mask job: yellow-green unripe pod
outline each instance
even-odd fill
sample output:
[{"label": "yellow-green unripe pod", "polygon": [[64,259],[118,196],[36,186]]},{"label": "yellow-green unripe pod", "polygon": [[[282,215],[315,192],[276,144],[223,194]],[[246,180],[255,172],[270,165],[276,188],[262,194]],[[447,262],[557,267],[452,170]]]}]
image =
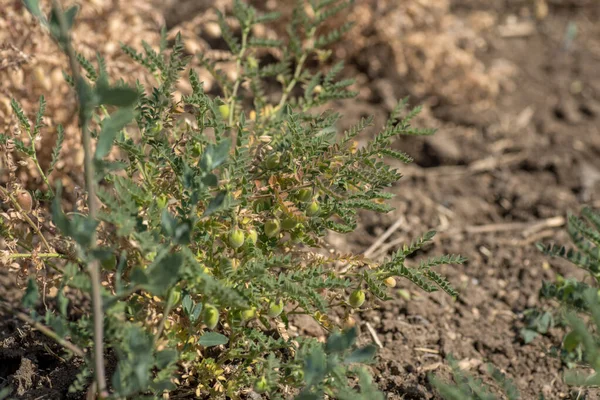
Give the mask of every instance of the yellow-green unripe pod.
[{"label": "yellow-green unripe pod", "polygon": [[301,370],[296,370],[292,371],[292,374],[291,374],[298,382],[302,382],[304,379],[304,374],[303,370],[299,369]]},{"label": "yellow-green unripe pod", "polygon": [[290,230],[294,228],[297,224],[298,223],[294,218],[290,217],[285,217],[287,218],[284,218],[281,224],[281,227],[285,230]]},{"label": "yellow-green unripe pod", "polygon": [[256,315],[256,308],[252,307],[253,308],[247,309],[241,312],[241,317],[243,321],[246,321],[251,319],[255,317]]},{"label": "yellow-green unripe pod", "polygon": [[265,376],[263,376],[260,378],[255,382],[254,389],[257,393],[265,393],[268,389],[268,383]]},{"label": "yellow-green unripe pod", "polygon": [[349,298],[349,303],[352,307],[357,308],[358,308],[364,304],[365,300],[365,292],[359,289],[352,292]]},{"label": "yellow-green unripe pod", "polygon": [[255,212],[259,212],[264,211],[271,209],[272,205],[271,203],[271,199],[267,198],[260,198],[262,199],[257,199],[253,204],[253,208]]},{"label": "yellow-green unripe pod", "polygon": [[297,230],[290,233],[292,234],[290,236],[292,243],[299,243],[303,241],[306,237],[306,235],[303,231],[299,231]]},{"label": "yellow-green unripe pod", "polygon": [[249,229],[247,233],[248,240],[253,244],[255,245],[256,244],[258,239],[258,235],[257,231],[253,229]]},{"label": "yellow-green unripe pod", "polygon": [[251,69],[255,69],[258,68],[258,61],[255,57],[251,56],[248,56],[247,59],[248,65]]},{"label": "yellow-green unripe pod", "polygon": [[309,202],[312,198],[312,190],[308,188],[303,188],[298,191],[297,196],[298,200],[302,202]]},{"label": "yellow-green unripe pod", "polygon": [[274,302],[270,304],[268,314],[270,317],[275,318],[279,316],[282,313],[283,309],[283,302],[284,301],[280,300],[278,302]]},{"label": "yellow-green unripe pod", "polygon": [[264,230],[265,228],[265,234],[270,238],[276,237],[279,233],[281,229],[280,223],[278,219],[274,218],[265,223]]},{"label": "yellow-green unripe pod", "polygon": [[102,259],[101,266],[103,270],[111,271],[115,270],[117,264],[117,260],[116,255],[112,254],[107,258],[103,260]]},{"label": "yellow-green unripe pod", "polygon": [[179,288],[173,288],[170,293],[169,296],[169,301],[170,301],[172,305],[177,305],[181,299],[181,289]]},{"label": "yellow-green unripe pod", "polygon": [[168,197],[167,196],[163,194],[164,195],[160,195],[157,200],[157,205],[160,209],[164,209],[166,206],[168,201]]},{"label": "yellow-green unripe pod", "polygon": [[206,305],[204,310],[203,317],[203,321],[206,326],[210,329],[214,329],[217,325],[219,320],[219,311],[214,306],[210,305]]},{"label": "yellow-green unripe pod", "polygon": [[225,104],[218,106],[218,109],[223,119],[227,119],[229,117],[230,113],[230,109],[229,105]]},{"label": "yellow-green unripe pod", "polygon": [[318,214],[320,210],[320,207],[317,201],[315,200],[308,206],[306,210],[306,214],[310,216],[313,216]]},{"label": "yellow-green unripe pod", "polygon": [[232,248],[236,249],[240,247],[244,244],[245,237],[244,233],[241,229],[237,228],[233,228],[229,234],[229,243]]},{"label": "yellow-green unripe pod", "polygon": [[275,153],[268,156],[265,161],[265,164],[268,169],[274,169],[278,167],[280,163],[281,159],[281,155],[279,153]]}]

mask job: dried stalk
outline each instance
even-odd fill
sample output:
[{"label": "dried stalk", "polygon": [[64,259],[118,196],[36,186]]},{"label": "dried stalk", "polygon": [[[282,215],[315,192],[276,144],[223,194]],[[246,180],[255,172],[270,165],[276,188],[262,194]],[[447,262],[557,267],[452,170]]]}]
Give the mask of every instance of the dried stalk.
[{"label": "dried stalk", "polygon": [[61,337],[53,331],[44,325],[38,322],[33,319],[28,315],[20,311],[16,310],[11,306],[1,301],[0,302],[0,309],[13,315],[24,322],[29,324],[35,329],[41,332],[41,333],[54,340],[59,344],[70,351],[77,356],[84,358],[86,353],[81,349],[71,342]]},{"label": "dried stalk", "polygon": [[[58,0],[53,0],[53,7],[58,18],[61,34],[65,37],[64,50],[68,58],[73,79],[78,97],[79,107],[79,123],[82,135],[82,144],[84,151],[84,168],[86,188],[88,193],[88,218],[95,219],[97,215],[98,206],[96,198],[95,181],[95,172],[92,157],[91,136],[88,125],[89,119],[83,106],[84,102],[80,96],[82,79],[74,50],[71,44],[70,38],[63,12]],[[102,305],[100,267],[98,260],[93,260],[88,265],[91,282],[94,330],[94,372],[99,398],[108,397],[105,373],[103,339],[104,334],[103,327],[104,318]],[[94,232],[90,241],[91,248],[95,247],[96,237]]]}]

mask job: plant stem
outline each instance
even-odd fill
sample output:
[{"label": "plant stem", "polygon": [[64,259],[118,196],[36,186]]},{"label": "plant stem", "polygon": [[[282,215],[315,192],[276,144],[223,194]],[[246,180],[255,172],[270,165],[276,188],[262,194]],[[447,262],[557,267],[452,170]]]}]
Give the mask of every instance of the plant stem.
[{"label": "plant stem", "polygon": [[[147,185],[151,185],[152,183],[148,178],[146,171],[145,165],[138,159],[136,157],[137,166],[138,164],[138,169],[142,176],[144,184]],[[100,108],[103,114],[106,118],[110,118],[110,115],[104,105],[100,105]],[[124,132],[123,128],[120,132]],[[152,189],[150,186],[148,188]]]},{"label": "plant stem", "polygon": [[281,99],[277,106],[275,107],[276,111],[280,111],[285,104],[289,95],[297,83],[299,77],[302,70],[303,65],[306,60],[308,53],[304,53],[298,61],[292,80],[289,83],[284,89]]},{"label": "plant stem", "polygon": [[[297,83],[302,71],[302,69],[307,58],[312,49],[311,49],[303,51],[304,52],[298,61],[292,80],[289,83],[284,89],[282,96],[279,103],[275,108],[276,113],[277,112],[281,111],[287,100],[291,92],[294,88]],[[309,39],[311,42],[316,32],[316,28],[312,28],[307,36],[308,41]]]},{"label": "plant stem", "polygon": [[[82,134],[82,143],[84,151],[84,167],[86,188],[88,193],[88,219],[96,219],[98,208],[95,186],[95,175],[92,157],[91,136],[88,125],[89,119],[87,112],[87,99],[83,99],[80,95],[83,91],[81,89],[82,78],[79,71],[79,67],[70,38],[63,12],[58,0],[53,0],[53,7],[58,18],[61,34],[64,38],[64,50],[69,60],[70,67],[78,98],[79,106],[79,122]],[[88,265],[91,283],[94,331],[94,370],[98,393],[100,398],[108,397],[106,386],[103,343],[104,332],[103,327],[104,318],[102,305],[100,267],[98,260],[92,260]],[[96,245],[96,236],[94,231],[90,241],[92,250]]]},{"label": "plant stem", "polygon": [[26,221],[32,228],[39,237],[46,247],[48,252],[52,252],[52,248],[47,241],[36,224],[32,220],[22,208],[16,199],[12,196],[10,192],[2,187],[0,187],[0,192],[9,199],[13,206],[23,217]]},{"label": "plant stem", "polygon": [[[30,253],[17,253],[9,254],[9,259],[28,258],[33,256],[31,253],[32,249],[31,247],[19,240],[17,240],[17,245]],[[69,259],[69,256],[59,253],[42,253],[37,255],[42,257],[39,258],[60,258]],[[46,261],[47,265],[48,265],[53,269],[58,272],[63,273],[64,271],[53,263],[49,261]],[[52,257],[44,256],[44,254],[56,254],[56,257]],[[8,237],[11,239],[14,237],[9,233]]]},{"label": "plant stem", "polygon": [[53,191],[48,179],[46,175],[42,169],[37,157],[37,152],[35,146],[35,139],[31,133],[29,129],[28,128],[27,132],[30,139],[30,147],[32,151],[33,155],[32,159],[34,162],[42,179],[48,188],[48,189],[54,198],[54,191]]},{"label": "plant stem", "polygon": [[42,258],[66,258],[62,255],[57,253],[42,253],[38,254],[28,253],[13,253],[9,255],[10,260],[11,259],[28,258],[33,257]]},{"label": "plant stem", "polygon": [[62,346],[69,350],[74,354],[82,358],[86,355],[84,351],[71,342],[59,336],[53,331],[44,325],[36,321],[28,315],[20,311],[15,310],[14,307],[10,306],[2,301],[0,304],[0,308],[9,313],[13,315],[19,319],[29,324],[46,336],[54,340]]},{"label": "plant stem", "polygon": [[241,48],[236,61],[236,68],[237,74],[236,81],[234,85],[231,97],[229,104],[229,116],[228,125],[230,128],[233,124],[235,101],[242,79],[241,78],[242,73],[241,68],[242,59],[244,54],[246,50],[247,41],[249,32],[248,28],[245,28],[242,33],[242,39]]},{"label": "plant stem", "polygon": [[170,313],[172,309],[174,304],[173,304],[170,293],[169,292],[167,303],[163,311],[163,315],[160,322],[157,330],[154,337],[154,342],[156,343],[162,334],[163,331],[167,320]]}]

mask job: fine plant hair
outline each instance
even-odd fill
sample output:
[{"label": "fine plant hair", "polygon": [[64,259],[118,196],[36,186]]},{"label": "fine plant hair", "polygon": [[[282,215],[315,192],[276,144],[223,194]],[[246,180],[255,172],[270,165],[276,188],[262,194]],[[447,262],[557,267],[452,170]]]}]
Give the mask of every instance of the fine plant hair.
[{"label": "fine plant hair", "polygon": [[[415,128],[410,123],[420,109],[407,110],[407,99],[400,102],[383,128],[362,148],[355,137],[373,122],[367,117],[340,135],[335,127],[343,116],[332,111],[316,112],[330,101],[351,98],[350,79],[338,79],[343,67],[340,62],[328,68],[329,46],[351,28],[349,24],[323,34],[322,23],[351,5],[351,1],[329,0],[299,1],[287,30],[290,36],[275,40],[252,36],[253,26],[277,20],[278,13],[264,14],[237,0],[231,13],[240,27],[234,31],[220,12],[218,22],[238,72],[232,81],[219,69],[217,63],[201,54],[196,55],[219,83],[221,96],[207,95],[195,69],[181,76],[189,61],[179,34],[170,44],[164,30],[158,50],[143,42],[143,51],[123,45],[122,50],[151,73],[158,84],[127,86],[124,81],[109,77],[104,59],[89,60],[73,48],[69,34],[77,14],[77,6],[63,10],[56,0],[47,18],[35,0],[23,0],[30,12],[44,25],[71,62],[64,78],[77,94],[84,161],[86,194],[74,212],[63,212],[62,187],[51,188],[48,178],[60,155],[63,133],[60,127],[51,168],[45,171],[38,164],[35,148],[5,134],[0,141],[36,164],[48,191],[35,196],[41,205],[51,203],[52,223],[40,226],[30,221],[17,193],[2,187],[1,193],[34,232],[20,238],[9,221],[0,221],[0,229],[14,240],[12,249],[0,254],[1,261],[29,258],[58,276],[56,303],[42,311],[36,276],[29,278],[20,310],[11,312],[62,345],[68,357],[80,357],[86,362],[69,390],[95,392],[102,398],[157,398],[171,394],[198,398],[243,397],[252,391],[278,398],[320,399],[326,395],[338,399],[382,398],[362,364],[374,360],[374,346],[357,347],[354,314],[371,306],[373,299],[388,300],[396,277],[403,277],[428,293],[441,289],[453,297],[458,294],[435,267],[465,262],[460,255],[446,255],[413,262],[407,259],[435,237],[432,231],[378,263],[359,255],[330,251],[324,238],[329,231],[349,233],[357,228],[359,210],[390,212],[388,188],[399,180],[402,174],[385,162],[390,158],[409,163],[410,156],[391,147],[398,135],[432,135],[432,130]],[[310,316],[330,334],[325,345],[310,337],[290,338],[287,327],[299,313]],[[15,99],[12,105],[22,129],[33,137],[39,134],[45,105],[43,97],[33,125]],[[193,91],[176,103],[173,93],[179,79],[187,79]],[[277,48],[283,56],[273,63],[260,57],[264,48]],[[266,93],[275,80],[279,85],[280,99],[273,103]],[[90,300],[92,305],[76,304],[75,292]],[[105,369],[107,357],[117,361],[109,375]],[[317,72],[307,66],[314,58],[319,62]],[[331,317],[333,311],[343,316],[341,322]]]}]

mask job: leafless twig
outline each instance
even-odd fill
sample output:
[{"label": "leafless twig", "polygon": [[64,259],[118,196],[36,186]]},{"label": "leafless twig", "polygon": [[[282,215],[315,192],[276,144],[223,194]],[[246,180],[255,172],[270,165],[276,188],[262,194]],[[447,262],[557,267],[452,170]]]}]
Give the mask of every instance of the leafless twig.
[{"label": "leafless twig", "polygon": [[379,348],[383,348],[383,345],[380,340],[375,330],[368,321],[365,324],[373,340]]},{"label": "leafless twig", "polygon": [[393,224],[380,236],[377,239],[368,249],[363,252],[364,256],[368,258],[396,231],[400,226],[406,222],[405,218],[401,215],[394,224]]}]

